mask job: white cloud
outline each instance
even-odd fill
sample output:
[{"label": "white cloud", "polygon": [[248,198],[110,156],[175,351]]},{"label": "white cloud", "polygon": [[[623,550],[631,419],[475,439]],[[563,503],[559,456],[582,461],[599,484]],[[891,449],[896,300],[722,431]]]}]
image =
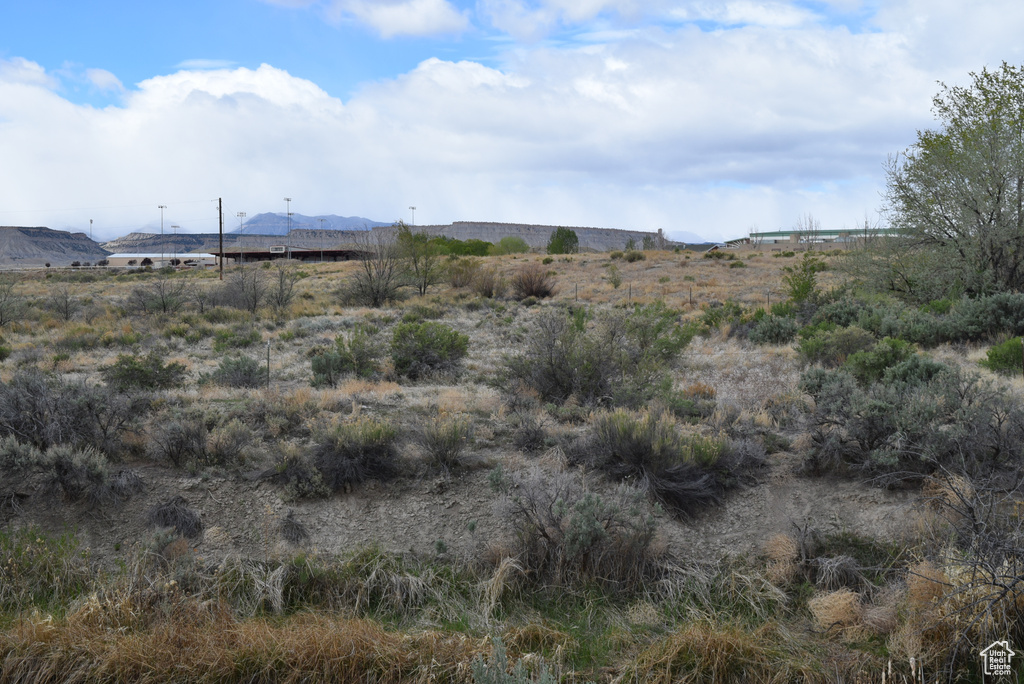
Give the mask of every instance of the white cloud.
[{"label": "white cloud", "polygon": [[710,21],[730,26],[741,25],[750,25],[780,28],[792,28],[813,22],[818,18],[815,14],[804,9],[785,2],[756,2],[752,0],[739,0],[730,2],[697,2],[689,3],[672,11],[671,16],[679,20],[692,21]]},{"label": "white cloud", "polygon": [[416,36],[431,36],[461,33],[470,27],[468,13],[459,11],[447,0],[331,0],[326,11],[327,17],[333,22],[354,21],[367,25],[386,39],[403,35]]},{"label": "white cloud", "polygon": [[[123,233],[158,218],[157,203],[169,205],[167,220],[193,231],[216,229],[208,198],[223,196],[230,212],[282,210],[280,197],[293,196],[292,210],[307,214],[336,212],[392,221],[417,205],[417,223],[496,220],[692,231],[713,238],[733,237],[755,224],[764,229],[791,225],[803,212],[812,212],[827,226],[851,225],[878,206],[884,158],[913,141],[916,129],[930,126],[929,104],[938,77],[964,83],[967,73],[1018,44],[1008,32],[990,46],[978,38],[987,30],[950,4],[940,6],[943,22],[921,24],[910,18],[918,0],[909,0],[875,19],[877,31],[857,32],[811,20],[797,8],[789,20],[778,3],[735,3],[750,19],[738,27],[704,32],[690,23],[677,28],[646,25],[627,32],[591,32],[595,40],[582,47],[512,46],[497,68],[470,61],[426,60],[403,75],[365,85],[344,103],[313,83],[266,64],[256,69],[185,70],[137,83],[115,106],[99,109],[69,103],[43,68],[24,60],[0,61],[0,149],[4,150],[0,184],[21,206],[0,206],[0,224],[32,222],[64,227],[70,214],[18,214],[11,209],[114,206],[105,216],[77,214],[79,228],[95,217],[98,232]],[[979,47],[976,53],[946,55],[932,68],[921,55],[960,21],[964,39]],[[552,22],[570,21],[568,3],[506,3],[506,9],[549,13]],[[629,3],[591,2],[577,11],[624,16],[635,8]]]},{"label": "white cloud", "polygon": [[93,87],[102,92],[122,92],[124,88],[120,80],[112,73],[104,69],[90,68],[85,70],[85,78]]},{"label": "white cloud", "polygon": [[215,59],[206,59],[199,58],[184,60],[176,65],[177,69],[193,70],[216,69],[226,69],[235,66],[235,62],[229,60]]},{"label": "white cloud", "polygon": [[41,86],[47,88],[56,88],[58,84],[57,79],[47,74],[44,68],[35,63],[20,57],[16,57],[9,60],[0,59],[0,81],[10,84],[17,84]]}]

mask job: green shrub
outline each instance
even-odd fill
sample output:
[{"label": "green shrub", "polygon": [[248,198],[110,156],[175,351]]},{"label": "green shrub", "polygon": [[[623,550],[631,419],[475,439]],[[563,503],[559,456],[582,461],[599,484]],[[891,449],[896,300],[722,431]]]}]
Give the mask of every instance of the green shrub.
[{"label": "green shrub", "polygon": [[875,345],[872,349],[856,352],[848,357],[844,366],[863,386],[880,381],[887,370],[905,361],[915,354],[912,345],[906,341],[886,337]]},{"label": "green shrub", "polygon": [[145,356],[133,354],[120,354],[114,363],[99,370],[108,386],[121,391],[134,388],[151,390],[173,388],[185,383],[185,368],[182,364],[175,362],[164,364],[161,355],[154,351]]},{"label": "green shrub", "polygon": [[609,258],[613,260],[624,259],[624,252],[620,250],[615,250],[609,253]]},{"label": "green shrub", "polygon": [[799,342],[799,352],[809,363],[819,363],[828,367],[835,367],[844,363],[849,356],[872,347],[875,343],[875,338],[867,331],[855,326],[845,328],[836,328],[832,329],[825,327],[814,330],[806,337]]},{"label": "green shrub", "polygon": [[729,268],[745,268],[746,264],[742,261],[738,260],[729,264]]},{"label": "green shrub", "polygon": [[631,263],[644,260],[646,259],[646,255],[641,251],[634,249],[630,249],[625,252],[623,258],[626,262]]},{"label": "green shrub", "polygon": [[752,343],[762,345],[768,344],[779,345],[791,342],[796,336],[799,324],[792,318],[769,315],[761,318],[749,332],[748,338]]},{"label": "green shrub", "polygon": [[523,238],[516,236],[507,236],[500,239],[497,244],[493,245],[489,252],[491,255],[503,255],[523,253],[528,253],[530,250],[530,246]]},{"label": "green shrub", "polygon": [[824,261],[815,257],[809,252],[805,252],[802,260],[798,265],[784,267],[785,274],[782,278],[787,287],[789,298],[795,302],[802,302],[816,297],[816,274],[827,269]]},{"label": "green shrub", "polygon": [[239,388],[249,388],[258,387],[266,384],[266,370],[256,358],[244,357],[230,357],[222,359],[217,369],[212,375],[212,379],[216,384]]},{"label": "green shrub", "polygon": [[385,480],[397,475],[397,450],[396,445],[397,431],[390,423],[372,418],[363,418],[356,421],[335,426],[321,436],[314,452],[313,463],[322,476],[324,485],[332,491],[337,492],[370,479]]},{"label": "green shrub", "polygon": [[316,387],[334,386],[345,373],[353,373],[360,377],[371,377],[377,370],[377,361],[380,355],[379,346],[370,327],[361,324],[356,325],[348,339],[339,335],[335,340],[335,348],[312,357],[311,362],[313,377],[312,385]]},{"label": "green shrub", "polygon": [[570,312],[555,309],[542,313],[522,352],[506,359],[503,380],[510,392],[517,392],[523,384],[537,393],[542,401],[562,404],[571,397],[584,405],[640,406],[656,396],[665,396],[671,389],[671,380],[665,373],[667,367],[696,334],[692,326],[680,326],[680,315],[660,301],[646,306],[636,306],[632,310],[608,312],[593,317],[585,308]]},{"label": "green shrub", "polygon": [[714,302],[703,305],[700,320],[702,324],[710,328],[716,328],[725,323],[738,323],[743,321],[745,317],[744,311],[741,305],[731,300],[727,300],[725,303]]},{"label": "green shrub", "polygon": [[3,344],[2,338],[0,338],[0,362],[7,360],[10,356],[12,352],[12,348]]},{"label": "green shrub", "polygon": [[1021,337],[1015,337],[992,347],[986,352],[987,358],[979,363],[983,366],[995,372],[1006,374],[1021,374],[1024,370],[1024,345]]},{"label": "green shrub", "polygon": [[391,345],[391,357],[397,374],[417,379],[429,374],[456,370],[467,353],[469,338],[446,325],[434,322],[402,323],[395,327]]},{"label": "green shrub", "polygon": [[215,331],[213,349],[218,352],[223,352],[232,349],[246,348],[255,345],[262,341],[262,337],[259,331],[251,326],[247,325],[243,325],[228,329],[220,329]]}]

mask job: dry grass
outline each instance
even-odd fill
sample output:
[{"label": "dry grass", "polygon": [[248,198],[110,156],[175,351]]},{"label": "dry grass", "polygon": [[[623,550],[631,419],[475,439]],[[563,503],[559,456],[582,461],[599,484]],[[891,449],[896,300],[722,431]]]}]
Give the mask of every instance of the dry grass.
[{"label": "dry grass", "polygon": [[808,608],[814,617],[818,628],[829,634],[837,634],[847,639],[858,639],[862,633],[861,628],[864,616],[864,609],[860,595],[846,588],[835,591],[816,595],[808,601]]}]

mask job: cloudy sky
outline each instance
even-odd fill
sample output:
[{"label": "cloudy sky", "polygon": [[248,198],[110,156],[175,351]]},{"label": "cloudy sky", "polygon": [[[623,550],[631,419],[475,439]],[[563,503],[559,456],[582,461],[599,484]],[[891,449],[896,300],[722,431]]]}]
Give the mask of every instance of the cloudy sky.
[{"label": "cloudy sky", "polygon": [[809,212],[825,227],[851,227],[878,216],[886,157],[912,144],[916,130],[934,126],[929,104],[939,82],[966,83],[970,72],[1005,61],[1022,63],[1024,3],[1015,0],[543,0],[94,0],[5,2],[0,23],[0,225],[36,225],[88,231],[91,218],[97,240],[160,227],[160,203],[167,206],[164,222],[188,232],[216,231],[216,197],[222,197],[231,228],[237,213],[284,212],[288,196],[294,213],[356,215],[383,221],[414,218],[417,224],[483,220],[692,232],[714,240],[791,226]]}]

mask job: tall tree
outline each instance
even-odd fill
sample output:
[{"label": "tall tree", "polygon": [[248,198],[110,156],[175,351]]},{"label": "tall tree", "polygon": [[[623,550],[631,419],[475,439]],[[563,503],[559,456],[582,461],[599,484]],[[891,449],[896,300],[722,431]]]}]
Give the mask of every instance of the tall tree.
[{"label": "tall tree", "polygon": [[[970,85],[950,87],[944,84],[933,100],[934,111],[941,125],[938,131],[919,131],[917,142],[905,152],[889,159],[887,174],[887,217],[903,249],[922,253],[918,259],[892,259],[893,268],[904,270],[887,278],[908,294],[936,276],[948,284],[947,289],[974,295],[1024,288],[1024,69],[1004,63],[997,69],[972,73]],[[938,265],[940,273],[929,271]]]},{"label": "tall tree", "polygon": [[429,286],[435,284],[441,280],[443,273],[440,251],[437,245],[425,231],[413,233],[409,226],[400,220],[393,225],[397,230],[397,243],[402,257],[405,261],[409,277],[417,291],[421,295],[425,294]]}]

